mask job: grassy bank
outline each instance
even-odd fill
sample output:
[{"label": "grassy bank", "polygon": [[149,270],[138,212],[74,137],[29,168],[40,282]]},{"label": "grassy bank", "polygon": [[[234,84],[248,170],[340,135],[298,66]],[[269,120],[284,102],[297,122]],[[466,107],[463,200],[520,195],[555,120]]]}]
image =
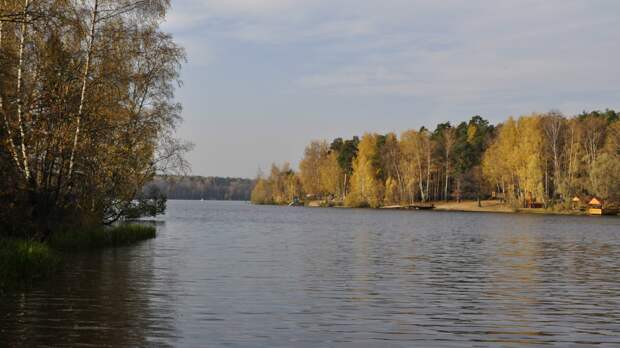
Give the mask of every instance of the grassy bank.
[{"label": "grassy bank", "polygon": [[50,240],[49,245],[56,250],[65,251],[71,251],[90,250],[108,247],[113,247],[130,245],[143,240],[155,238],[156,234],[156,229],[152,226],[136,224],[128,224],[108,228],[104,227],[98,227],[94,229],[86,231],[65,231],[54,234]]},{"label": "grassy bank", "polygon": [[30,281],[48,276],[60,268],[61,260],[59,253],[54,250],[47,244],[31,241],[10,239],[0,239],[0,290],[6,287],[21,283]]},{"label": "grassy bank", "polygon": [[111,227],[98,227],[87,230],[56,232],[49,241],[45,243],[26,240],[12,239],[0,239],[0,291],[5,288],[30,282],[37,279],[48,277],[61,268],[63,253],[130,245],[156,236],[156,230],[154,226],[133,224]]}]

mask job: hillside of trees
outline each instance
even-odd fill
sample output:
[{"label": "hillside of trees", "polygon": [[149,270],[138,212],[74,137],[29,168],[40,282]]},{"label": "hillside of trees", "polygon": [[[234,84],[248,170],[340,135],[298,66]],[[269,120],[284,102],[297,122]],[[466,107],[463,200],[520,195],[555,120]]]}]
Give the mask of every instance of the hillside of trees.
[{"label": "hillside of trees", "polygon": [[153,180],[145,186],[144,191],[147,195],[151,192],[160,192],[169,199],[174,199],[197,200],[203,199],[208,200],[239,200],[246,201],[250,200],[250,196],[254,185],[254,180],[241,178],[188,176],[156,176]]},{"label": "hillside of trees", "polygon": [[186,163],[182,156],[191,146],[175,138],[174,131],[180,121],[180,105],[174,101],[174,90],[180,81],[178,71],[185,58],[184,51],[159,27],[170,5],[168,0],[139,1],[135,0],[114,1],[104,0],[70,1],[36,0],[1,0],[0,9],[0,236],[6,235],[45,240],[56,230],[95,224],[108,224],[128,216],[134,217],[142,213],[155,214],[165,207],[162,201],[145,200],[140,194],[143,186],[157,173],[184,171]]},{"label": "hillside of trees", "polygon": [[322,199],[353,207],[376,207],[417,202],[494,198],[502,200],[515,207],[524,207],[533,204],[561,209],[568,206],[572,196],[596,196],[604,200],[606,206],[614,206],[620,202],[620,125],[619,114],[613,110],[586,112],[573,117],[567,117],[555,111],[509,119],[494,126],[478,115],[453,127],[450,123],[440,123],[433,130],[423,127],[417,130],[407,130],[398,135],[393,133],[383,134],[369,133],[350,139],[337,138],[332,141],[313,141],[306,148],[297,173],[287,164],[273,165],[268,176],[259,176],[252,194],[252,202],[260,204],[285,204],[297,199]]}]

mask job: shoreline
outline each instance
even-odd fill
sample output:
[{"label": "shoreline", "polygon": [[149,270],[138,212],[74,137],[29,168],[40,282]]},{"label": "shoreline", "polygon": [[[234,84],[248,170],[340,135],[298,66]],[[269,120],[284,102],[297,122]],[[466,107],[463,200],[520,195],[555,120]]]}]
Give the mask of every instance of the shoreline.
[{"label": "shoreline", "polygon": [[464,201],[459,203],[453,202],[441,202],[436,205],[434,210],[448,212],[469,212],[492,213],[515,214],[546,215],[580,216],[590,216],[586,212],[580,211],[567,210],[561,211],[542,208],[514,208],[498,202],[486,200],[481,202],[482,206],[478,207],[477,201]]},{"label": "shoreline", "polygon": [[157,233],[154,226],[134,222],[110,227],[101,226],[57,232],[48,240],[43,242],[30,240],[26,238],[8,237],[0,237],[0,294],[9,289],[14,288],[27,287],[37,280],[49,278],[66,266],[64,257],[69,254],[85,253],[108,248],[113,248],[133,245],[146,240],[155,238]]},{"label": "shoreline", "polygon": [[[466,212],[489,213],[518,214],[548,215],[569,216],[592,216],[583,211],[567,210],[553,210],[542,208],[514,208],[505,204],[492,200],[482,200],[479,208],[477,201],[445,202],[429,202],[428,204],[434,205],[434,209],[423,209],[428,211],[451,212]],[[341,205],[333,205],[321,203],[325,201],[311,201],[301,206],[312,208],[318,208],[373,209],[366,207],[349,207]],[[380,207],[375,209],[382,210],[417,210],[398,205]],[[617,215],[604,215],[607,216],[619,216]]]}]

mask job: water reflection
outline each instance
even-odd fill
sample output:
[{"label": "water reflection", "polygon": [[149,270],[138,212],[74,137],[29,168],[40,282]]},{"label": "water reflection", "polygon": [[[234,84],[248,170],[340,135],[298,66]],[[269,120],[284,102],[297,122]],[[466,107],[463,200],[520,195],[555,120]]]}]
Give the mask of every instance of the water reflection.
[{"label": "water reflection", "polygon": [[165,286],[172,283],[161,276],[174,276],[169,272],[160,272],[149,241],[135,248],[122,248],[93,253],[72,255],[65,260],[67,270],[54,279],[36,284],[37,288],[5,295],[0,305],[2,316],[0,323],[0,341],[10,346],[72,346],[86,344],[96,346],[121,346],[129,343],[133,346],[162,345],[173,344],[175,335],[173,321],[175,314],[173,292]]},{"label": "water reflection", "polygon": [[1,300],[0,341],[14,345],[56,345],[205,346],[279,347],[350,346],[535,346],[620,345],[620,219],[453,213],[259,207],[238,203],[169,202],[170,210],[156,240],[134,247],[74,257],[71,270],[35,290],[11,294]]}]

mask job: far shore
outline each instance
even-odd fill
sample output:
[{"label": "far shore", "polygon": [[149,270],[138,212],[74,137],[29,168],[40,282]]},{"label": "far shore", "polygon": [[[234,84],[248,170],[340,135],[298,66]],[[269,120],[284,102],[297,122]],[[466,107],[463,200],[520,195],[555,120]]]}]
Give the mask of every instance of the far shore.
[{"label": "far shore", "polygon": [[504,213],[514,213],[537,214],[560,215],[568,215],[583,216],[588,214],[586,212],[578,210],[554,210],[542,208],[514,208],[506,204],[496,200],[482,200],[479,206],[477,201],[447,202],[436,202],[434,210],[441,211],[472,212]]},{"label": "far shore", "polygon": [[[482,200],[479,206],[477,201],[445,202],[436,202],[434,210],[443,211],[477,212],[485,212],[508,213],[514,213],[518,211],[510,206],[506,205],[506,204],[496,200]],[[536,209],[544,211],[546,209]]]},{"label": "far shore", "polygon": [[[575,210],[554,210],[542,208],[515,208],[500,201],[496,200],[482,200],[479,206],[478,201],[463,201],[459,202],[453,201],[448,202],[440,201],[427,203],[427,205],[432,205],[435,207],[429,210],[448,212],[472,212],[495,213],[539,214],[554,215],[589,216],[585,211]],[[306,204],[307,207],[326,207],[351,208],[340,205],[333,205],[323,201],[311,201]],[[406,206],[393,205],[378,208],[384,210],[415,210],[415,208],[410,208]]]}]

